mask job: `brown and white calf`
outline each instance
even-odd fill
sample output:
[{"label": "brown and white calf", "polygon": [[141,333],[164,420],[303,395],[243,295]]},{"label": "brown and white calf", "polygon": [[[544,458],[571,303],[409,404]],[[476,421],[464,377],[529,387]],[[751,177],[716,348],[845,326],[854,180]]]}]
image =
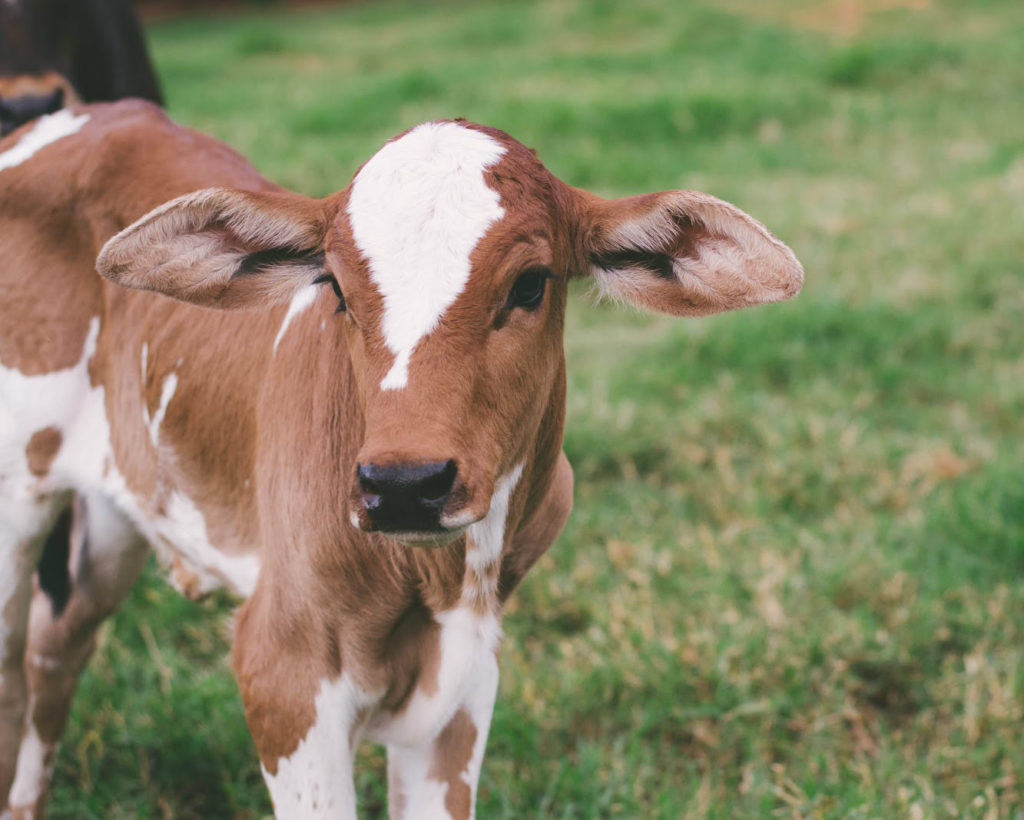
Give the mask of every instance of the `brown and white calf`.
[{"label": "brown and white calf", "polygon": [[[354,818],[352,758],[361,737],[387,745],[391,817],[470,819],[496,689],[502,603],[560,531],[571,507],[572,473],[561,450],[565,397],[562,333],[568,280],[593,275],[605,292],[644,307],[686,317],[785,299],[801,288],[802,270],[790,250],[750,216],[706,194],[680,191],[606,200],[558,181],[524,145],[498,130],[460,121],[427,122],[386,143],[343,190],[320,201],[281,190],[222,143],[173,124],[151,104],[130,102],[60,111],[0,143],[0,805],[15,818],[38,816],[71,694],[100,620],[124,598],[151,544],[185,594],[197,595],[221,584],[248,599],[239,611],[232,662],[278,818]],[[29,598],[40,545],[75,493],[88,511],[72,533],[71,592],[62,610]]]}]

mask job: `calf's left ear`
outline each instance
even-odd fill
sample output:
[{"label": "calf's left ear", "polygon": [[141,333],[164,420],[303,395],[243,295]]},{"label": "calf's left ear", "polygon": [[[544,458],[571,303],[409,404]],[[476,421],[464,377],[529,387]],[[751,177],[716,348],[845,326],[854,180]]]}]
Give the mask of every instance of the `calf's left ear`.
[{"label": "calf's left ear", "polygon": [[679,316],[702,316],[742,307],[784,300],[798,293],[803,283],[803,269],[791,250],[756,220],[729,203],[696,191],[674,191],[607,200],[580,191],[583,223],[584,255],[604,293],[647,309]]},{"label": "calf's left ear", "polygon": [[181,196],[149,212],[106,242],[97,259],[97,269],[105,278],[126,287],[157,292],[193,304],[221,308],[239,308],[265,306],[289,299],[295,291],[323,273],[323,244],[328,222],[325,202],[286,192],[252,192],[212,187]]}]

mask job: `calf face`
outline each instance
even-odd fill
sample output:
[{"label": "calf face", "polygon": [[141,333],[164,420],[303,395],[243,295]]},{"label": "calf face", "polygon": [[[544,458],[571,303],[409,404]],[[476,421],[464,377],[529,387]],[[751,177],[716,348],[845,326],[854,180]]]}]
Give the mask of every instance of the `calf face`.
[{"label": "calf face", "polygon": [[353,526],[365,531],[382,531],[407,544],[442,545],[488,514],[497,477],[514,472],[540,446],[558,447],[562,419],[544,418],[552,395],[564,389],[561,335],[569,279],[593,275],[604,293],[645,308],[680,316],[698,316],[788,298],[802,287],[802,269],[792,253],[757,221],[727,203],[700,192],[676,191],[610,200],[565,185],[546,170],[531,151],[501,131],[466,122],[424,123],[389,142],[361,168],[347,189],[320,201],[293,194],[210,189],[180,197],[147,214],[109,241],[98,258],[98,271],[115,282],[213,308],[255,308],[290,300],[289,312],[274,348],[288,344],[287,322],[311,305],[318,288],[332,287],[339,304],[329,333],[344,333],[348,355],[337,367],[352,374],[362,411],[363,438],[344,503]]}]

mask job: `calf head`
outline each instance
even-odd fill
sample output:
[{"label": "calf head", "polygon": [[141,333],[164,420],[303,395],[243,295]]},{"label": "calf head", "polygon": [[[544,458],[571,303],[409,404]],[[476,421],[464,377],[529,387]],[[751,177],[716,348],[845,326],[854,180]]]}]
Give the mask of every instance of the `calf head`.
[{"label": "calf head", "polygon": [[291,299],[290,313],[320,301],[334,305],[333,332],[342,334],[364,416],[364,436],[345,491],[354,527],[383,531],[408,544],[446,543],[487,514],[497,480],[529,464],[540,446],[557,452],[564,408],[563,320],[569,279],[593,276],[604,293],[648,309],[680,316],[698,316],[788,298],[801,289],[802,269],[790,250],[755,220],[726,202],[693,191],[675,191],[607,200],[562,183],[544,168],[532,151],[498,130],[458,121],[424,123],[389,142],[360,169],[347,189],[320,201],[288,193],[207,189],[175,199],[138,220],[108,242],[98,258],[98,270],[111,281],[212,308],[259,308]]}]

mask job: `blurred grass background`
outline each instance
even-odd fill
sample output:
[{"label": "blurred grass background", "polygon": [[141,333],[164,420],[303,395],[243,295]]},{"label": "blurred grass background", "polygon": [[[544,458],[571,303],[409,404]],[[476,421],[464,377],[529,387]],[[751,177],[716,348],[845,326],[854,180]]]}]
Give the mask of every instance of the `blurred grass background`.
[{"label": "blurred grass background", "polygon": [[[581,286],[570,304],[566,345],[571,377],[566,448],[577,474],[576,508],[568,527],[508,608],[499,699],[481,783],[479,817],[556,819],[799,818],[1024,818],[1024,286],[1024,36],[1024,5],[1016,0],[492,0],[424,3],[385,0],[155,21],[148,30],[173,117],[231,142],[281,184],[318,196],[340,188],[386,138],[426,118],[463,116],[503,128],[534,148],[559,177],[607,196],[680,187],[710,191],[755,214],[796,250],[807,271],[807,287],[796,302],[682,323],[597,304]],[[58,765],[52,815],[59,818],[255,818],[270,812],[226,657],[229,601],[184,602],[151,571],[107,629],[82,687]],[[383,755],[367,747],[358,773],[363,817],[384,818]]]}]

